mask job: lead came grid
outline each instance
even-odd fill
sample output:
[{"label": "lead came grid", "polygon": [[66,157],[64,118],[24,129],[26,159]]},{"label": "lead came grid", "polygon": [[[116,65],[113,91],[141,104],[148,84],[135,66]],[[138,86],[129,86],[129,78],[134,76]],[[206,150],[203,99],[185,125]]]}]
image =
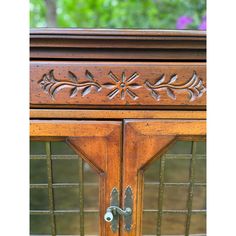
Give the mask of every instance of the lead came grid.
[{"label": "lead came grid", "polygon": [[[143,231],[143,235],[154,236],[175,235],[189,236],[191,235],[202,236],[206,235],[204,223],[203,221],[194,219],[192,222],[192,217],[206,216],[205,199],[205,192],[206,184],[205,180],[203,181],[205,174],[205,162],[206,158],[205,153],[205,143],[201,142],[177,142],[173,148],[174,150],[178,150],[177,153],[171,152],[171,151],[163,156],[152,164],[152,170],[147,169],[144,174],[144,204]],[[180,202],[175,202],[173,196],[175,193],[171,191],[172,196],[168,196],[168,188],[173,188],[177,191],[176,196],[178,195],[182,198]],[[184,163],[176,166],[175,171],[173,168],[166,169],[167,162],[172,160]],[[163,217],[170,217],[167,223],[168,223],[166,227],[168,232],[163,227]],[[183,182],[177,173],[179,167],[180,173],[182,170],[183,179],[188,181]],[[204,189],[204,191],[200,191],[201,194],[197,193],[197,188]],[[177,209],[169,209],[170,205],[176,207]],[[184,147],[185,150],[183,154],[179,153]],[[172,224],[178,222],[175,227],[171,228]],[[186,191],[178,190],[177,188],[184,188]],[[202,181],[196,181],[196,170],[197,172],[197,178]],[[179,204],[184,209],[179,209]],[[196,165],[196,161],[200,161],[197,166]],[[168,182],[172,178],[173,182]],[[163,202],[167,203],[165,207]],[[185,201],[185,207],[182,205]],[[185,151],[189,149],[189,153]],[[193,229],[191,234],[191,226]],[[204,232],[200,231],[204,228]],[[177,177],[176,180],[172,177]],[[174,176],[173,172],[177,174]],[[184,168],[180,167],[183,165]],[[193,202],[194,204],[194,210],[193,207]]]},{"label": "lead came grid", "polygon": [[[33,142],[38,144],[38,150],[40,150],[40,154],[37,153],[30,156],[31,161],[46,161],[44,165],[38,165],[31,164],[31,182],[37,182],[30,184],[30,190],[47,190],[47,197],[48,205],[47,209],[30,209],[30,216],[40,216],[40,223],[46,222],[43,227],[37,228],[36,223],[31,223],[31,235],[50,235],[54,236],[59,235],[78,235],[82,236],[87,235],[98,235],[98,229],[92,231],[94,232],[85,233],[85,217],[89,226],[90,225],[94,225],[90,228],[95,228],[96,224],[90,214],[96,214],[96,218],[98,222],[98,214],[99,212],[98,207],[94,208],[94,190],[92,189],[92,197],[87,197],[87,208],[84,210],[84,196],[85,198],[84,186],[88,186],[90,188],[94,188],[98,191],[98,182],[96,181],[91,182],[92,178],[95,179],[97,176],[90,177],[91,173],[86,173],[91,171],[90,170],[87,164],[85,167],[84,161],[77,155],[70,151],[70,154],[58,155],[52,155],[52,143],[55,147],[55,142]],[[72,182],[59,182],[55,176],[55,172],[61,173],[55,169],[56,165],[57,164],[52,162],[57,160],[68,161],[73,160],[78,163],[77,183],[70,177]],[[55,190],[63,190],[64,196],[68,197],[68,201],[67,204],[69,204],[69,197],[71,197],[70,189],[78,189],[78,208],[66,209],[56,209],[56,205],[60,206],[61,203],[66,203],[66,199],[55,198]],[[36,194],[31,194],[31,202],[37,202],[37,197],[39,201],[46,202],[44,196],[42,199],[42,194],[37,196],[37,191]],[[67,215],[72,214],[71,218],[74,225],[67,221],[63,223],[58,217]],[[44,179],[39,177],[40,175],[37,169],[40,169],[41,174],[44,173]],[[61,144],[56,146],[60,149],[64,147]],[[60,179],[66,172],[61,174]],[[89,214],[90,216],[86,217],[85,214]],[[63,168],[59,170],[63,173]],[[87,177],[87,181],[85,183],[85,177]],[[87,192],[91,192],[89,188]],[[95,204],[98,202],[96,199]],[[69,229],[68,233],[65,232]],[[68,150],[68,147],[64,148]]]},{"label": "lead came grid", "polygon": [[54,200],[52,184],[52,177],[53,179],[52,172],[52,168],[51,151],[51,144],[50,142],[46,142],[46,146],[47,164],[48,182],[48,193],[49,211],[51,223],[51,233],[53,236],[56,235],[55,215],[54,214]]}]

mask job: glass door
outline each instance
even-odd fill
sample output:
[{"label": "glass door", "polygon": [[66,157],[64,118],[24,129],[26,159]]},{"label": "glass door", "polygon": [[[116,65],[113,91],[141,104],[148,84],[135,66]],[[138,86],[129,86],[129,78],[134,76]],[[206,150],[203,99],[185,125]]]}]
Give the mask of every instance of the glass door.
[{"label": "glass door", "polygon": [[30,165],[31,169],[30,178],[30,209],[31,235],[38,235],[42,234],[53,235],[99,235],[99,177],[91,167],[64,142],[60,141],[45,142],[31,141],[30,146],[31,153],[30,158]]},{"label": "glass door", "polygon": [[[206,129],[204,120],[126,120],[124,132],[123,181],[122,186],[123,192],[128,188],[132,189],[133,203],[133,211],[131,227],[129,231],[123,230],[121,236],[155,236],[164,236],[168,235],[173,236],[182,235],[186,236],[199,235],[206,235],[206,176],[205,172],[206,168],[206,156],[205,139]],[[124,230],[126,223],[124,219],[122,225]],[[122,201],[123,207],[125,203],[123,196]]]},{"label": "glass door", "polygon": [[157,235],[157,236],[166,235],[206,235],[206,146],[204,141],[178,141],[174,144],[173,144],[167,152],[159,158],[157,158],[145,169],[144,174],[143,208],[142,230],[142,234],[146,236]]},{"label": "glass door", "polygon": [[118,235],[118,225],[115,231],[111,229],[110,224],[106,224],[103,218],[104,216],[106,207],[110,205],[110,194],[115,188],[118,194],[117,199],[119,205],[120,183],[120,145],[121,127],[119,122],[100,122],[78,121],[31,121],[30,176],[30,235],[78,235],[101,236]]},{"label": "glass door", "polygon": [[[31,235],[90,235],[109,236],[113,235],[132,236],[149,236],[206,235],[205,219],[206,215],[206,177],[205,173],[206,163],[205,139],[206,129],[204,120],[125,120],[123,134],[123,146],[121,136],[122,132],[121,122],[70,121],[31,121],[31,128]],[[123,154],[121,162],[121,150],[122,145],[123,147]]]}]

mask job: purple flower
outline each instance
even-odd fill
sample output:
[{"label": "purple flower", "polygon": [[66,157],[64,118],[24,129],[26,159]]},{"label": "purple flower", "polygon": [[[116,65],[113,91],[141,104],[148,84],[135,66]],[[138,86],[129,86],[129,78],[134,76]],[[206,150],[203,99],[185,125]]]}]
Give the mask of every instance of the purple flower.
[{"label": "purple flower", "polygon": [[206,16],[203,16],[202,19],[202,21],[198,28],[200,30],[206,30]]},{"label": "purple flower", "polygon": [[180,16],[177,20],[176,25],[176,29],[186,29],[188,25],[192,23],[193,22],[193,18],[186,16]]}]

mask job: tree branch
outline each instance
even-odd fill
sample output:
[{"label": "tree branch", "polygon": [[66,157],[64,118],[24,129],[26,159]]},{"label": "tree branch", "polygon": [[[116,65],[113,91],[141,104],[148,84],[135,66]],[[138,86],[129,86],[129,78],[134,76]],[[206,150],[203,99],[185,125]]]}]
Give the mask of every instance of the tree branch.
[{"label": "tree branch", "polygon": [[47,14],[46,15],[47,26],[50,27],[55,27],[57,26],[56,19],[56,0],[45,0]]}]

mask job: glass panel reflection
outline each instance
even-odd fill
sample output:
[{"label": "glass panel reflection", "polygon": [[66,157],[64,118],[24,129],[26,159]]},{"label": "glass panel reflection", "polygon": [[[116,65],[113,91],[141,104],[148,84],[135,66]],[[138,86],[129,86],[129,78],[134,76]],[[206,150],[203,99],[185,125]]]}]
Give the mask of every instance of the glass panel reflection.
[{"label": "glass panel reflection", "polygon": [[50,235],[50,217],[47,215],[31,215],[30,218],[30,232],[31,236],[33,234],[42,235],[47,234],[45,235]]},{"label": "glass panel reflection", "polygon": [[56,231],[58,235],[68,235],[79,234],[80,230],[80,226],[79,221],[80,223],[79,214],[75,213],[68,213],[66,214],[60,214],[56,215],[55,220],[56,218]]},{"label": "glass panel reflection", "polygon": [[146,236],[150,235],[164,236],[168,235],[172,236],[181,235],[206,235],[206,158],[206,146],[205,142],[177,141],[161,158],[154,161],[144,172],[144,183],[142,235]]},{"label": "glass panel reflection", "polygon": [[161,235],[184,235],[185,227],[185,223],[186,219],[185,215],[177,214],[166,214],[162,216],[162,224]]},{"label": "glass panel reflection", "polygon": [[[31,142],[30,159],[30,231],[31,235],[98,235],[99,221],[99,183],[98,176],[91,168],[88,164],[83,162],[81,158],[64,142],[35,142]],[[50,185],[52,188],[52,193],[51,190]],[[50,180],[50,175],[52,179]]]},{"label": "glass panel reflection", "polygon": [[170,186],[166,185],[165,187],[165,191],[163,201],[163,210],[186,210],[187,206],[186,204],[188,196],[188,187],[186,186]]}]

